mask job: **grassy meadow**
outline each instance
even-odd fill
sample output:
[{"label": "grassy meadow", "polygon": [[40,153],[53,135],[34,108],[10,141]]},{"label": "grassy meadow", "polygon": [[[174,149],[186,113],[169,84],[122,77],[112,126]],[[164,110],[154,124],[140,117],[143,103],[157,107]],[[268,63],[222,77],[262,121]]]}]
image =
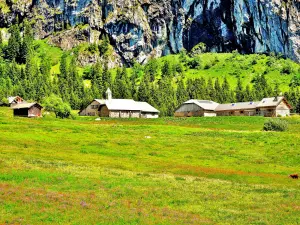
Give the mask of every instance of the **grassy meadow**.
[{"label": "grassy meadow", "polygon": [[261,131],[265,118],[258,117],[190,118],[185,119],[163,118],[156,120],[121,120],[105,119],[96,122],[93,118],[76,118],[76,120],[61,120],[50,117],[39,119],[13,118],[11,110],[7,108],[0,108],[0,224],[273,224],[300,224],[300,181],[287,178],[289,174],[299,172],[300,155],[298,146],[300,145],[300,118],[289,118],[289,131],[281,133]]}]

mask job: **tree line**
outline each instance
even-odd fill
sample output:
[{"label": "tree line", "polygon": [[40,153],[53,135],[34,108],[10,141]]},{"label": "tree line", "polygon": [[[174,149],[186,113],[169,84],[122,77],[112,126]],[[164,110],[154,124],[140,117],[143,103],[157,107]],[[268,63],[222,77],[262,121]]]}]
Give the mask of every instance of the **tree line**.
[{"label": "tree line", "polygon": [[[90,85],[85,85],[83,77],[78,72],[76,52],[71,55],[65,52],[60,59],[60,73],[57,75],[51,75],[51,61],[46,54],[42,54],[39,58],[35,53],[33,42],[34,38],[31,26],[25,21],[22,26],[14,25],[9,30],[11,35],[6,45],[3,42],[2,36],[0,34],[0,100],[4,101],[9,96],[19,95],[28,100],[43,102],[47,102],[49,97],[55,98],[56,102],[60,102],[57,97],[61,99],[64,103],[69,104],[72,109],[81,109],[85,107],[95,98],[105,98],[105,93],[108,88],[112,89],[114,98],[131,99],[148,102],[161,111],[161,116],[172,116],[176,108],[184,102],[190,99],[204,99],[211,100],[221,103],[252,101],[260,100],[265,97],[272,96],[278,96],[280,92],[278,84],[270,85],[264,74],[258,75],[253,79],[252,84],[243,85],[242,80],[238,77],[236,86],[231,86],[227,78],[218,78],[214,79],[201,77],[193,79],[185,79],[185,68],[197,68],[199,65],[199,60],[196,55],[192,57],[187,57],[185,52],[180,53],[179,62],[172,62],[166,59],[162,64],[157,59],[152,59],[144,66],[135,62],[130,70],[125,67],[117,69],[114,77],[108,67],[107,58],[99,62],[92,66],[87,75],[90,80]],[[298,88],[292,88],[285,95],[294,107],[294,111],[300,113],[300,97]],[[20,28],[23,31],[21,36]]]}]

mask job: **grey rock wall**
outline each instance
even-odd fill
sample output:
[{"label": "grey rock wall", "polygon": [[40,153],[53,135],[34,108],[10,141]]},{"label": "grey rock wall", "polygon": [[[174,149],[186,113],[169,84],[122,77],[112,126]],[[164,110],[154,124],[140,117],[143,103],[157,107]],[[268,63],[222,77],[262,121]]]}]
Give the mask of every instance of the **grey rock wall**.
[{"label": "grey rock wall", "polygon": [[[20,0],[15,3],[7,1],[10,12],[0,11],[0,25],[5,28],[14,22],[17,14],[20,20],[27,18],[35,20],[36,38],[52,37],[58,33],[62,37],[80,24],[87,25],[81,35],[73,35],[68,38],[67,45],[61,44],[62,48],[71,48],[82,41],[97,42],[103,34],[108,35],[113,46],[124,62],[130,63],[135,59],[140,62],[146,62],[149,58],[178,52],[183,48],[189,50],[200,42],[206,43],[209,51],[218,52],[229,52],[236,49],[243,53],[275,52],[280,53],[296,61],[300,62],[300,4],[298,0],[113,0]],[[58,39],[54,37],[56,44]],[[61,43],[67,42],[61,39]],[[81,40],[76,40],[78,36]]]}]

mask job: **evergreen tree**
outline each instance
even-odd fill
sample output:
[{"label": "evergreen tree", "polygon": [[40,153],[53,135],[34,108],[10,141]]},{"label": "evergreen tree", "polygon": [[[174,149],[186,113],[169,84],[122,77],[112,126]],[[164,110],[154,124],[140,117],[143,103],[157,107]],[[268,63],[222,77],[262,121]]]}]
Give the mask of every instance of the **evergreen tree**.
[{"label": "evergreen tree", "polygon": [[103,73],[102,69],[102,65],[98,62],[92,67],[91,73],[92,73],[91,87],[94,98],[102,98],[102,93],[104,92],[103,85],[102,73]]},{"label": "evergreen tree", "polygon": [[207,84],[207,90],[209,99],[213,101],[216,101],[216,97],[215,86],[214,88],[213,82],[211,78],[209,78]]},{"label": "evergreen tree", "polygon": [[103,91],[102,96],[105,97],[106,95],[106,91],[108,88],[112,89],[112,79],[111,74],[108,68],[108,62],[106,61],[105,60],[104,65],[102,78],[103,82]]},{"label": "evergreen tree", "polygon": [[231,102],[230,99],[231,101],[231,96],[230,85],[226,77],[225,76],[222,86],[222,90],[221,94],[222,96],[223,102]]},{"label": "evergreen tree", "polygon": [[26,56],[27,56],[29,51],[32,51],[33,40],[34,40],[33,30],[30,24],[26,21],[24,23],[24,34],[23,41],[20,47],[20,51],[19,60],[17,60],[21,63],[25,63],[26,61]]},{"label": "evergreen tree", "polygon": [[137,97],[139,101],[148,102],[150,94],[150,80],[149,75],[145,74],[142,78],[140,82],[139,89],[138,87]]},{"label": "evergreen tree", "polygon": [[147,76],[149,76],[150,82],[156,81],[155,80],[155,79],[158,73],[158,64],[156,59],[151,59],[146,65],[144,71]]},{"label": "evergreen tree", "polygon": [[216,97],[216,101],[219,103],[224,103],[222,92],[222,89],[218,78],[216,78],[214,87],[215,89]]},{"label": "evergreen tree", "polygon": [[235,91],[236,95],[236,102],[242,102],[246,99],[244,95],[244,90],[242,84],[242,82],[240,78],[238,78],[236,89]]},{"label": "evergreen tree", "polygon": [[165,60],[162,67],[161,72],[162,72],[162,76],[163,78],[167,77],[171,77],[172,75],[172,71],[171,64],[169,60]]},{"label": "evergreen tree", "polygon": [[20,34],[19,27],[18,25],[14,25],[10,27],[9,31],[11,35],[8,41],[8,44],[6,50],[6,54],[8,59],[12,61],[15,60],[16,60],[20,53],[21,42],[21,38]]},{"label": "evergreen tree", "polygon": [[182,79],[178,81],[176,93],[177,102],[177,106],[183,103],[188,100],[188,97],[183,80]]}]

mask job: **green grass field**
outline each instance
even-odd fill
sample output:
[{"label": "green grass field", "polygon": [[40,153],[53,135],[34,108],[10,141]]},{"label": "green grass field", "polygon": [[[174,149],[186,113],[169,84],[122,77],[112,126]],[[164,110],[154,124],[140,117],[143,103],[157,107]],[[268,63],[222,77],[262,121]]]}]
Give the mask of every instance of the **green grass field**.
[{"label": "green grass field", "polygon": [[194,118],[183,119],[163,118],[156,120],[116,120],[108,119],[94,122],[94,118],[78,118],[74,120],[62,120],[46,117],[39,119],[13,118],[11,110],[7,108],[0,108],[0,224],[273,224],[300,224],[300,181],[287,178],[289,174],[299,172],[300,118],[289,118],[289,131],[283,133],[261,132],[265,119],[260,117]]}]

